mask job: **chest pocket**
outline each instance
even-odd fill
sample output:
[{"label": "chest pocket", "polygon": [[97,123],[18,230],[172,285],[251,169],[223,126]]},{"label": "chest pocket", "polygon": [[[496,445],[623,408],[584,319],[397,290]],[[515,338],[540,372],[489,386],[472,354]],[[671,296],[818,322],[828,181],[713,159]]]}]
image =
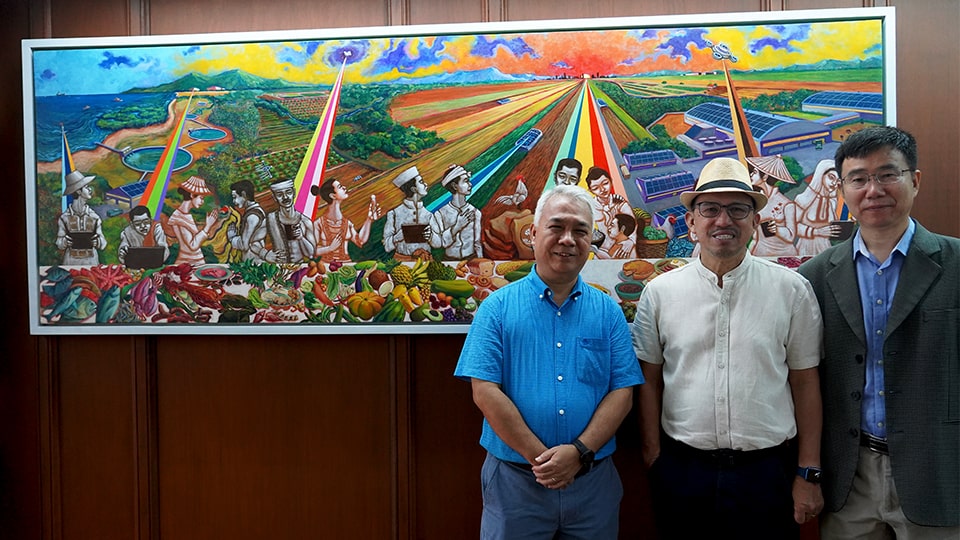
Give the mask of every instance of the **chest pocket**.
[{"label": "chest pocket", "polygon": [[605,385],[609,382],[610,371],[609,367],[611,351],[610,340],[599,338],[578,338],[578,347],[576,363],[578,380],[588,385]]}]

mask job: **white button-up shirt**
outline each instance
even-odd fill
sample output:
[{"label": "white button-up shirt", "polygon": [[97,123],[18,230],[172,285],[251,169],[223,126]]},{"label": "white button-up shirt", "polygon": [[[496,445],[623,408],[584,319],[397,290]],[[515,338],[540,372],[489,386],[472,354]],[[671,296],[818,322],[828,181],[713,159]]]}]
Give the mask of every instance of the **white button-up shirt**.
[{"label": "white button-up shirt", "polygon": [[697,261],[659,276],[649,283],[641,295],[632,329],[635,352],[641,361],[663,365],[664,385],[661,424],[667,435],[688,445],[707,450],[722,448],[753,450],[775,446],[797,435],[791,390],[787,379],[789,370],[811,368],[819,365],[822,330],[819,307],[809,282],[794,271],[766,260],[753,257],[748,254],[740,265],[723,276],[723,289],[717,285],[717,276]]}]

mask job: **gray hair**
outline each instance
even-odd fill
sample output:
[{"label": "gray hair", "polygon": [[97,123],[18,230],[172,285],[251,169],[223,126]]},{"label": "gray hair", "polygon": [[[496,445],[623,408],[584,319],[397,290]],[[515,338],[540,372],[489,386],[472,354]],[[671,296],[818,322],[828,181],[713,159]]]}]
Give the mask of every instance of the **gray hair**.
[{"label": "gray hair", "polygon": [[586,210],[587,221],[592,223],[595,204],[595,200],[586,190],[579,186],[575,185],[557,185],[543,194],[538,200],[534,216],[534,224],[539,225],[543,209],[548,202],[553,199],[560,198],[577,202]]}]

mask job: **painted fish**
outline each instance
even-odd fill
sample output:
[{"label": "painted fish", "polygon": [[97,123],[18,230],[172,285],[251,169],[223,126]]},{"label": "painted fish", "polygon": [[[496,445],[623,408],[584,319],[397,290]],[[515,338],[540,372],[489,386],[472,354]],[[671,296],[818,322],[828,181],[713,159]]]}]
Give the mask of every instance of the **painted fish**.
[{"label": "painted fish", "polygon": [[69,273],[63,279],[49,284],[42,285],[43,292],[52,298],[58,299],[68,292],[73,285],[73,280]]},{"label": "painted fish", "polygon": [[82,289],[79,287],[74,287],[60,297],[52,307],[50,313],[46,315],[48,320],[51,320],[56,317],[61,315],[69,309],[74,306],[78,298],[81,294]]},{"label": "painted fish", "polygon": [[96,323],[106,323],[113,319],[117,312],[120,302],[120,290],[118,286],[112,284],[101,296],[97,304],[96,315]]},{"label": "painted fish", "polygon": [[56,283],[62,281],[66,278],[71,276],[69,271],[58,266],[53,266],[48,269],[44,277],[48,280]]},{"label": "painted fish", "polygon": [[60,322],[80,322],[92,317],[97,310],[97,306],[95,302],[86,296],[80,295],[72,307],[69,308],[61,315]]}]

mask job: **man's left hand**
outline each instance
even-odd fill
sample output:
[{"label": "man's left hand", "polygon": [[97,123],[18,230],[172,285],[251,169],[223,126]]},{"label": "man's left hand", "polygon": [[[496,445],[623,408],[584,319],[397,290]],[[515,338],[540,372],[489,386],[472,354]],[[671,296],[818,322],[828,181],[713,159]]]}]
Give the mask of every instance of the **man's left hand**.
[{"label": "man's left hand", "polygon": [[799,477],[795,477],[793,484],[794,518],[798,524],[802,524],[813,519],[822,511],[824,504],[821,488],[819,484],[809,482]]},{"label": "man's left hand", "polygon": [[570,485],[581,468],[579,451],[571,444],[563,444],[548,449],[536,458],[536,464],[532,469],[538,483],[550,489],[563,489]]}]

